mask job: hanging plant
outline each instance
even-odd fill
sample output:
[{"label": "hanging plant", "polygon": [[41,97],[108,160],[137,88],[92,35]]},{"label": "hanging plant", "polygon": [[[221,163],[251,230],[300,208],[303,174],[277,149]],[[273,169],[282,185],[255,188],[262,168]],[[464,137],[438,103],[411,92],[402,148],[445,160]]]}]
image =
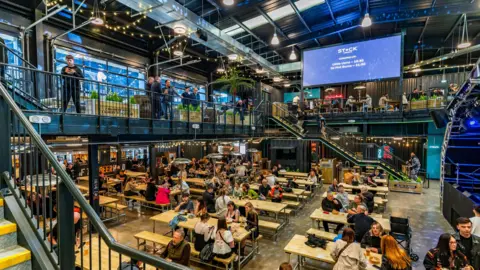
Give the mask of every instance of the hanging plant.
[{"label": "hanging plant", "polygon": [[254,89],[255,87],[255,83],[256,83],[253,79],[242,77],[240,75],[238,71],[234,69],[227,71],[226,74],[221,77],[212,83],[212,85],[217,84],[218,84],[222,85],[220,89],[221,90],[228,90],[232,95],[236,96],[237,92],[238,91],[240,87],[242,87],[246,89]]}]

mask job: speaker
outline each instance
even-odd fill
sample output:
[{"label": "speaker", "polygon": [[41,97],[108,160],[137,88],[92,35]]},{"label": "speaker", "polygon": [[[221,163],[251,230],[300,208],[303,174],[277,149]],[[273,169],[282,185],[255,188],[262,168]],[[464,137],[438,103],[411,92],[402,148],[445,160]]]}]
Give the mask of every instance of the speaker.
[{"label": "speaker", "polygon": [[449,121],[449,117],[446,111],[447,110],[433,110],[435,111],[430,111],[430,115],[437,129],[438,128],[442,128],[446,126]]},{"label": "speaker", "polygon": [[196,32],[196,36],[200,39],[206,42],[208,41],[208,36],[205,31],[201,30],[203,29],[198,28]]}]

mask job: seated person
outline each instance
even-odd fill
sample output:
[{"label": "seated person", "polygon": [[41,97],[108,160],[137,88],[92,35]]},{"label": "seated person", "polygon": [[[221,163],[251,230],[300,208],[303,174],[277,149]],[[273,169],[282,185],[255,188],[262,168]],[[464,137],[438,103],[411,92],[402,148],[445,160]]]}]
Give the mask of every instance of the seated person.
[{"label": "seated person", "polygon": [[243,193],[243,187],[241,185],[237,180],[234,185],[234,190],[233,188],[232,193],[233,197],[238,198],[242,197]]},{"label": "seated person", "polygon": [[[332,192],[327,192],[327,197],[322,200],[322,207],[323,211],[330,212],[334,211],[332,210],[340,211],[342,207],[341,203],[336,199],[334,197]],[[330,231],[329,230],[329,225],[328,227],[329,222],[323,221],[323,226],[326,232]],[[344,225],[342,224],[337,224],[337,226],[335,230],[334,231],[336,235],[340,229],[341,230],[342,229]]]},{"label": "seated person", "polygon": [[179,205],[174,208],[175,212],[179,212],[182,211],[190,213],[193,213],[194,211],[194,207],[193,203],[190,199],[190,195],[187,193],[183,193],[182,196],[182,200]]},{"label": "seated person", "polygon": [[[251,231],[251,232],[253,239],[257,239],[259,235],[259,221],[258,214],[255,210],[252,203],[248,201],[245,205],[245,214],[247,226],[245,228],[246,230]],[[246,239],[241,242],[240,254],[241,256],[245,254]]]},{"label": "seated person", "polygon": [[195,224],[194,231],[195,240],[194,244],[195,250],[200,251],[204,248],[206,244],[210,243],[214,240],[211,238],[213,238],[215,227],[208,224],[208,219],[209,221],[210,217],[208,214],[204,214],[200,216],[200,221]]},{"label": "seated person", "polygon": [[226,217],[227,222],[239,222],[240,213],[238,209],[236,207],[235,203],[231,201],[229,201],[227,205],[227,210],[225,214],[225,219]]},{"label": "seated person", "polygon": [[[137,186],[135,183],[133,178],[132,177],[128,178],[128,179],[124,189],[124,195],[127,196],[132,196],[139,195],[138,191],[136,190]],[[132,200],[132,202],[135,202],[135,200]],[[126,200],[129,201],[129,199]]]},{"label": "seated person", "polygon": [[279,182],[276,182],[273,188],[270,190],[269,195],[272,199],[272,202],[276,202],[280,203],[282,201],[283,195],[283,190],[280,186]]},{"label": "seated person", "polygon": [[169,188],[173,187],[175,186],[175,182],[171,179],[171,177],[166,175],[163,179],[162,184],[167,183]]},{"label": "seated person", "polygon": [[203,193],[203,199],[205,203],[208,213],[214,213],[216,212],[215,205],[216,204],[215,197],[214,188],[212,184],[208,184],[207,186],[207,190]]},{"label": "seated person", "polygon": [[234,239],[231,231],[228,229],[226,220],[227,219],[223,218],[218,219],[217,230],[215,234],[214,240],[213,251],[216,257],[224,259],[228,258],[232,255],[234,246],[235,246]]},{"label": "seated person", "polygon": [[194,206],[194,210],[193,212],[196,217],[199,217],[203,215],[208,213],[205,201],[201,198],[197,198],[195,201]]},{"label": "seated person", "polygon": [[116,175],[116,179],[121,180],[122,182],[115,185],[114,188],[115,188],[117,192],[121,192],[123,184],[125,183],[127,179],[127,175],[125,174],[125,170],[120,170],[119,174]]},{"label": "seated person", "polygon": [[164,184],[159,187],[156,195],[156,199],[155,200],[156,204],[170,204],[170,190],[168,187],[168,182],[164,182]]},{"label": "seated person", "polygon": [[373,174],[372,173],[372,178],[375,178],[384,179],[384,175],[380,173],[380,172],[377,168]]},{"label": "seated person", "polygon": [[165,250],[162,254],[163,258],[170,262],[174,262],[185,266],[189,266],[191,248],[189,243],[184,240],[185,235],[183,230],[176,230],[173,234],[173,238],[168,244]]},{"label": "seated person", "polygon": [[143,195],[147,201],[155,201],[156,199],[157,188],[155,184],[153,179],[149,178],[151,179],[147,179],[147,184],[145,192],[144,191]]},{"label": "seated person", "polygon": [[383,230],[383,228],[380,223],[374,221],[371,226],[371,228],[363,237],[361,241],[361,246],[372,252],[381,254],[381,239],[385,234]]},{"label": "seated person", "polygon": [[122,262],[119,267],[118,270],[139,270],[142,268],[143,264],[142,262],[134,259],[130,259],[132,260],[128,262],[129,261]]},{"label": "seated person", "polygon": [[315,170],[312,169],[309,174],[307,178],[307,180],[313,182],[315,187],[316,184],[317,186],[318,180],[318,179],[316,175]]},{"label": "seated person", "polygon": [[350,204],[348,197],[348,193],[346,193],[344,188],[343,184],[340,184],[339,186],[338,193],[337,193],[335,198],[341,203],[342,207],[341,211],[343,212],[347,212],[349,204]]},{"label": "seated person", "polygon": [[338,182],[336,178],[334,178],[332,183],[328,188],[328,192],[338,192]]},{"label": "seated person", "polygon": [[368,191],[368,187],[367,186],[363,186],[361,189],[361,195],[363,198],[363,200],[367,207],[368,211],[368,212],[373,213],[374,209],[374,193]]},{"label": "seated person", "polygon": [[347,218],[348,223],[352,223],[354,224],[355,236],[355,241],[359,243],[361,242],[363,237],[370,229],[374,221],[373,218],[372,218],[367,215],[368,213],[366,207],[363,205],[359,205],[357,208],[357,213],[352,215],[348,215]]},{"label": "seated person", "polygon": [[271,186],[269,186],[266,179],[263,179],[262,181],[262,185],[259,186],[259,200],[266,200],[271,189]]},{"label": "seated person", "polygon": [[344,183],[351,185],[354,178],[354,175],[351,170],[347,170],[346,172],[345,170],[344,177]]},{"label": "seated person", "polygon": [[377,185],[375,181],[373,180],[372,175],[368,175],[370,176],[367,176],[367,178],[364,184],[368,185],[369,186],[376,187]]},{"label": "seated person", "polygon": [[249,184],[248,183],[244,183],[242,186],[243,194],[242,192],[242,197],[246,197],[250,199],[258,199],[258,194],[252,189],[251,189]]},{"label": "seated person", "polygon": [[356,214],[357,212],[357,207],[360,205],[364,205],[366,208],[366,204],[364,204],[363,199],[364,198],[360,195],[356,195],[354,198],[354,199],[349,205],[347,211],[348,214]]}]

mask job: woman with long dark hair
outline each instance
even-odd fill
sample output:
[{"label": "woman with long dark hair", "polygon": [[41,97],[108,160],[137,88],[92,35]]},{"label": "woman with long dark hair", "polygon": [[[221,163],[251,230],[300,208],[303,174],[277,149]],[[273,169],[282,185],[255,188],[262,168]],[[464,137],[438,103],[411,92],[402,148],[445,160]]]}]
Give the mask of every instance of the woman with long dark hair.
[{"label": "woman with long dark hair", "polygon": [[443,233],[439,238],[436,248],[429,250],[426,255],[423,263],[425,268],[428,270],[447,269],[455,270],[458,269],[473,269],[473,267],[469,266],[467,257],[457,249],[457,242],[453,236],[448,233]]}]

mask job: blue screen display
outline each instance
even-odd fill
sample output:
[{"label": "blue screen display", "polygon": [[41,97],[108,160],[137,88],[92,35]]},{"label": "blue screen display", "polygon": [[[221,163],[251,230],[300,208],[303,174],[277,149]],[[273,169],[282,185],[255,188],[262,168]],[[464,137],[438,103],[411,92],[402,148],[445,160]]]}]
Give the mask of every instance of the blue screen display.
[{"label": "blue screen display", "polygon": [[303,56],[303,86],[307,87],[311,86],[373,80],[388,78],[400,77],[401,67],[401,35],[390,37],[323,48],[314,50],[304,51]]}]

